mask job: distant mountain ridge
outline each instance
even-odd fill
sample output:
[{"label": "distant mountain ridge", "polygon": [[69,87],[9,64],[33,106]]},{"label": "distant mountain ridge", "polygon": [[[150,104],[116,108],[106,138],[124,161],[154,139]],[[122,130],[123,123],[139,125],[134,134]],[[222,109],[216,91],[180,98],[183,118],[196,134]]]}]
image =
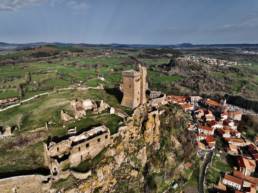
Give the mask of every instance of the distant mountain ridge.
[{"label": "distant mountain ridge", "polygon": [[162,48],[168,48],[185,49],[190,48],[188,49],[195,48],[257,48],[258,50],[258,44],[193,44],[189,43],[173,44],[169,45],[155,44],[119,44],[115,43],[109,44],[97,44],[77,43],[63,43],[57,42],[51,43],[43,42],[27,43],[21,44],[0,42],[0,50],[19,49],[23,49],[37,47],[46,45],[65,46],[73,46],[88,47],[92,47],[113,48],[129,48],[127,49],[134,48],[157,48],[155,49]]}]

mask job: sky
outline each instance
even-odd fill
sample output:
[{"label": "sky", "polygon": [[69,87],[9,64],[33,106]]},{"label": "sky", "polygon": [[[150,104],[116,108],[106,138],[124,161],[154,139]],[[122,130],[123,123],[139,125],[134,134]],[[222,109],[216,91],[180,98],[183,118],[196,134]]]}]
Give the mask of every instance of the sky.
[{"label": "sky", "polygon": [[101,43],[105,44],[110,43],[145,44],[177,44],[182,43],[205,44],[240,43],[258,43],[258,0],[0,0],[0,42],[18,43],[41,42],[89,43]]}]

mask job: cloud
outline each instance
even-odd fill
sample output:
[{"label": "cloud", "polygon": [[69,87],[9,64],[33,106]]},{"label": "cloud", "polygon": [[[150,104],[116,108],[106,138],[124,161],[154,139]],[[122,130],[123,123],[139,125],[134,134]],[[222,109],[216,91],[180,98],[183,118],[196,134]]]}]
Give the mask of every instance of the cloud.
[{"label": "cloud", "polygon": [[13,11],[23,7],[27,5],[33,4],[45,1],[47,0],[1,0],[0,3],[0,11]]},{"label": "cloud", "polygon": [[72,9],[77,11],[80,10],[85,10],[89,8],[88,1],[89,0],[0,0],[0,11],[14,11],[18,9],[25,7],[23,6],[28,6],[34,4],[44,2],[49,2],[52,7],[59,6],[65,6]]},{"label": "cloud", "polygon": [[88,0],[49,0],[52,7],[65,6],[68,8],[72,9],[76,11],[83,10],[85,10],[89,8]]},{"label": "cloud", "polygon": [[88,8],[89,7],[87,1],[85,0],[70,0],[67,2],[67,6],[71,7],[72,9],[79,10],[84,10]]}]

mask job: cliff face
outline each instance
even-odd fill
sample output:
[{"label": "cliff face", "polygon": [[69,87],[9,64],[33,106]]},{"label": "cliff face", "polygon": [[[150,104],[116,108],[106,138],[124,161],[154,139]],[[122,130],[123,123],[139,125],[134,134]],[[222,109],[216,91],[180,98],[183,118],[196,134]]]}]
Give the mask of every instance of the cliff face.
[{"label": "cliff face", "polygon": [[[194,153],[189,134],[187,133],[186,124],[188,121],[188,117],[182,110],[175,106],[167,106],[154,111],[148,111],[147,107],[143,107],[136,109],[132,118],[128,122],[126,126],[120,128],[119,133],[113,136],[113,143],[106,151],[103,159],[97,164],[95,168],[91,168],[91,174],[87,179],[82,181],[81,185],[75,189],[85,193],[96,192],[115,192],[120,193],[127,192],[161,192],[168,189],[173,181],[183,181],[188,177],[185,173],[184,163],[190,160]],[[70,192],[71,190],[66,191]]]}]

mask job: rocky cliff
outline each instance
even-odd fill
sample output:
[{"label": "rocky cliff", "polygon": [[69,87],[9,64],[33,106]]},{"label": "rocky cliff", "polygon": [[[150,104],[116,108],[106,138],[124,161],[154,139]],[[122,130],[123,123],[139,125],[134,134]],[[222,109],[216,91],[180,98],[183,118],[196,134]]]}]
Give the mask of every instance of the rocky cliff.
[{"label": "rocky cliff", "polygon": [[81,180],[78,186],[73,188],[69,188],[64,192],[84,192],[88,193],[93,192],[115,192],[120,193],[127,192],[162,192],[170,189],[172,181],[180,185],[184,183],[188,177],[185,170],[185,163],[191,162],[192,158],[195,154],[190,135],[187,131],[186,126],[189,119],[187,115],[177,106],[166,106],[156,110],[151,110],[146,107],[141,107],[135,110],[133,116],[127,120],[127,124],[119,129],[119,133],[113,135],[113,144],[107,148],[101,161],[92,168],[86,180]]}]

